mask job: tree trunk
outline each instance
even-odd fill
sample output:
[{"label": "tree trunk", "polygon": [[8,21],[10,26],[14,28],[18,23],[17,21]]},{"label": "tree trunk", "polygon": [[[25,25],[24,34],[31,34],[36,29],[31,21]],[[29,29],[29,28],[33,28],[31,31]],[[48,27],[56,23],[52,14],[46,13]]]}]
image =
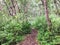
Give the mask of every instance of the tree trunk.
[{"label": "tree trunk", "polygon": [[12,12],[9,7],[5,1],[3,1],[6,6],[8,11],[8,15],[12,15],[11,12]]},{"label": "tree trunk", "polygon": [[49,28],[50,31],[51,29],[51,25],[52,27],[51,22],[51,21],[49,17],[48,9],[47,4],[47,0],[43,0],[44,3],[42,4],[44,4],[45,14],[47,22],[47,24]]}]

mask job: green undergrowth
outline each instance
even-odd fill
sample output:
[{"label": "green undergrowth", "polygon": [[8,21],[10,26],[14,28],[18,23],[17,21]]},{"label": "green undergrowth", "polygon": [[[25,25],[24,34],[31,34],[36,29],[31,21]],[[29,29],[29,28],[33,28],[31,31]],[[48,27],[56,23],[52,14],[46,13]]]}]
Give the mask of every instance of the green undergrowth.
[{"label": "green undergrowth", "polygon": [[[0,18],[0,41],[1,45],[9,45],[13,44],[13,45],[23,40],[26,34],[29,34],[31,31],[31,24],[27,21],[25,21],[21,20],[23,21],[19,20],[20,18],[18,15],[14,16],[5,15],[1,15]],[[22,14],[21,13],[21,15],[22,15]]]},{"label": "green undergrowth", "polygon": [[59,17],[55,15],[51,15],[49,16],[51,20],[52,26],[52,27],[51,31],[52,29],[51,33],[48,29],[47,22],[45,16],[46,15],[42,15],[38,17],[34,18],[34,21],[25,21],[27,20],[23,17],[23,13],[19,14],[16,14],[18,15],[12,16],[8,15],[0,14],[0,41],[1,45],[9,45],[13,44],[13,45],[23,40],[25,39],[23,38],[27,35],[25,34],[30,34],[31,32],[31,28],[34,28],[38,30],[38,33],[37,38],[40,44],[41,45],[55,45],[55,43],[60,43],[60,36],[59,38],[60,34],[60,17]]},{"label": "green undergrowth", "polygon": [[57,37],[55,37],[59,35],[60,37],[60,20],[59,22],[60,18],[60,17],[56,16],[57,15],[53,16],[55,15],[50,15],[50,17],[52,25],[52,27],[51,31],[52,29],[51,33],[48,29],[47,22],[45,16],[46,15],[42,15],[42,16],[36,18],[34,24],[33,22],[33,26],[38,30],[38,33],[37,38],[40,44],[41,45],[55,45],[55,43],[60,42],[60,38]]}]

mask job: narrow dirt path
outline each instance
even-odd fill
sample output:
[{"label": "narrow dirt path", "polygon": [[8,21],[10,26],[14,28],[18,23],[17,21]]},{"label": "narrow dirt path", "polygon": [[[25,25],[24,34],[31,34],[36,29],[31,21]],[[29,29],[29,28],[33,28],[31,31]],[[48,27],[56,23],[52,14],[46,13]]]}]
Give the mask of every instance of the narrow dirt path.
[{"label": "narrow dirt path", "polygon": [[38,42],[36,41],[37,31],[38,30],[33,29],[32,30],[31,34],[27,35],[25,40],[23,41],[19,44],[16,45],[38,45]]}]

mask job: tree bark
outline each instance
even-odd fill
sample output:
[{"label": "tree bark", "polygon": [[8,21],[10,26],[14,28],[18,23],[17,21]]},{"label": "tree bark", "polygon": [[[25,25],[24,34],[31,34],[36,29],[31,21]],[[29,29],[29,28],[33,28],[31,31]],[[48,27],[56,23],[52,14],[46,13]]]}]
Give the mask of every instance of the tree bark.
[{"label": "tree bark", "polygon": [[51,29],[51,25],[52,27],[51,23],[51,19],[50,21],[49,14],[47,4],[47,0],[43,0],[44,4],[43,2],[44,5],[45,13],[47,24],[49,28],[50,31]]}]

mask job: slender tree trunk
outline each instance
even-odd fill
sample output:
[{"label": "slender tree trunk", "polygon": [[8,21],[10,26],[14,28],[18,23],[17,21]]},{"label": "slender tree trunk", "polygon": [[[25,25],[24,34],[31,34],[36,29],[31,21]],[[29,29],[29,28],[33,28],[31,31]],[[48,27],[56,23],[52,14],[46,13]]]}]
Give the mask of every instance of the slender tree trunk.
[{"label": "slender tree trunk", "polygon": [[54,12],[58,15],[57,11],[58,13],[58,9],[57,2],[58,1],[54,0],[54,3],[56,8],[56,12]]},{"label": "slender tree trunk", "polygon": [[50,31],[51,29],[51,25],[52,27],[51,22],[51,21],[49,17],[48,9],[47,4],[47,0],[43,0],[44,3],[42,4],[44,4],[45,14],[47,22],[47,24],[49,28]]},{"label": "slender tree trunk", "polygon": [[3,1],[6,6],[8,11],[8,15],[12,15],[11,12],[11,11],[9,7],[5,1]]},{"label": "slender tree trunk", "polygon": [[9,14],[9,15],[13,15],[11,16],[16,15],[17,12],[20,12],[20,10],[16,0],[10,0],[11,2],[9,3],[13,4],[8,6],[6,2],[4,1],[5,4],[8,10]]},{"label": "slender tree trunk", "polygon": [[15,3],[15,0],[11,0],[12,6],[11,5],[13,13],[12,15],[16,15]]}]

